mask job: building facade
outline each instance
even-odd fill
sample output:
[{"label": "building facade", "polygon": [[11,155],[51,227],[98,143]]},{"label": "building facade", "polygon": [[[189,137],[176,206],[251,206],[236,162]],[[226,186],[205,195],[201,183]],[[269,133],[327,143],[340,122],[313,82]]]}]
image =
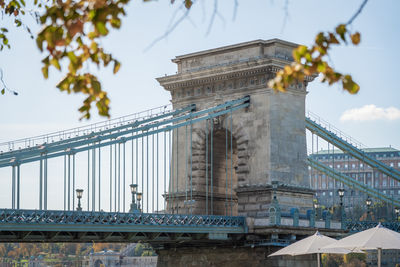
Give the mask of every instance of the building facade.
[{"label": "building facade", "polygon": [[[335,170],[353,178],[390,196],[396,199],[400,199],[400,182],[393,179],[375,169],[361,161],[347,154],[340,150],[321,150],[316,153],[309,155],[315,160],[317,160]],[[346,190],[343,198],[343,204],[347,209],[358,206],[365,206],[365,201],[368,196],[364,193],[359,191],[329,177],[327,175],[312,168],[309,168],[309,174],[311,187],[316,191],[316,197],[319,203],[327,207],[332,207],[340,205],[340,198],[338,194],[338,189],[342,188]],[[363,149],[368,155],[379,160],[387,165],[396,169],[400,170],[400,150],[390,147],[382,148],[369,148]]]}]

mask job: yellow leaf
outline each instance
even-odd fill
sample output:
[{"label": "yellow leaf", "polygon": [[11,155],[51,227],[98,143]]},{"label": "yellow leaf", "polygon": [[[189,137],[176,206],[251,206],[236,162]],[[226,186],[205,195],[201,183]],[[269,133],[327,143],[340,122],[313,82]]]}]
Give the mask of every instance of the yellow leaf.
[{"label": "yellow leaf", "polygon": [[119,70],[121,65],[120,62],[119,62],[116,60],[115,59],[114,64],[113,72],[114,74],[117,73]]},{"label": "yellow leaf", "polygon": [[352,42],[354,45],[358,45],[359,44],[361,40],[361,36],[359,32],[357,32],[353,34],[352,33],[351,38]]}]

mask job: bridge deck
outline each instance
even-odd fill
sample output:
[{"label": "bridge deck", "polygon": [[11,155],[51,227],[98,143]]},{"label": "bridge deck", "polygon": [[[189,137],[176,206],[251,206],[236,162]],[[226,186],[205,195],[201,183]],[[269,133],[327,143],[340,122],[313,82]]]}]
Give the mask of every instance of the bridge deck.
[{"label": "bridge deck", "polygon": [[172,238],[197,238],[204,235],[210,238],[214,238],[219,236],[223,237],[229,234],[238,234],[248,232],[244,217],[226,216],[196,215],[129,213],[99,212],[67,211],[46,211],[2,209],[0,212],[0,242],[30,242],[35,241],[58,242],[80,242],[84,241],[123,242],[142,240],[164,239],[168,240]]}]

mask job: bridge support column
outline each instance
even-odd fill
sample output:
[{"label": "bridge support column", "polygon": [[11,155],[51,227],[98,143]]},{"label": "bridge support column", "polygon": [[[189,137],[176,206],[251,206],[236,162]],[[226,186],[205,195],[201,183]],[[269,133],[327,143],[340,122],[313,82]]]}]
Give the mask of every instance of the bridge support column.
[{"label": "bridge support column", "polygon": [[[191,184],[196,195],[193,209],[195,214],[234,215],[242,215],[250,217],[265,217],[271,202],[271,186],[274,181],[285,186],[284,190],[276,189],[277,196],[282,212],[289,212],[290,208],[298,207],[300,214],[311,208],[313,191],[309,188],[309,182],[306,163],[305,107],[306,87],[313,77],[306,77],[304,81],[294,84],[284,93],[277,93],[268,86],[268,81],[274,77],[277,71],[292,62],[292,51],[298,45],[277,39],[271,40],[258,40],[194,53],[177,57],[172,61],[177,64],[178,72],[174,75],[161,77],[157,79],[164,88],[170,92],[174,109],[181,108],[195,103],[198,109],[210,108],[246,96],[250,96],[250,104],[248,108],[235,111],[229,115],[219,116],[208,122],[199,123],[193,126],[192,158],[185,151],[185,131],[174,131],[172,162],[176,163],[170,181],[173,186],[177,201],[168,201],[168,212],[185,213],[183,196],[187,194],[186,184],[189,182],[186,167],[190,162],[192,167]],[[261,198],[260,202],[251,203],[254,198]]]},{"label": "bridge support column", "polygon": [[289,266],[304,267],[315,266],[317,260],[315,255],[296,256],[296,258],[288,256],[269,257],[267,256],[280,248],[281,247],[273,247],[269,246],[265,247],[220,247],[219,245],[203,248],[193,247],[173,248],[158,250],[157,249],[158,259],[157,267],[176,267],[199,266],[214,266],[223,267],[225,266],[234,267],[253,266],[251,267],[264,266],[276,267],[281,266]]}]

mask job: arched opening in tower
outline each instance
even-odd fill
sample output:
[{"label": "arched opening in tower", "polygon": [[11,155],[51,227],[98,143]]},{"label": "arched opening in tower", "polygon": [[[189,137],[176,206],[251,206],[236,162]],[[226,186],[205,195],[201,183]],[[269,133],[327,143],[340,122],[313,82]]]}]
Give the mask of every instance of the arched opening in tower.
[{"label": "arched opening in tower", "polygon": [[222,128],[213,131],[212,136],[210,131],[208,138],[208,153],[206,161],[208,166],[205,166],[208,170],[206,178],[206,185],[208,213],[214,215],[237,216],[237,197],[236,193],[237,183],[237,177],[236,173],[238,158],[236,138],[232,135],[230,131]]}]

